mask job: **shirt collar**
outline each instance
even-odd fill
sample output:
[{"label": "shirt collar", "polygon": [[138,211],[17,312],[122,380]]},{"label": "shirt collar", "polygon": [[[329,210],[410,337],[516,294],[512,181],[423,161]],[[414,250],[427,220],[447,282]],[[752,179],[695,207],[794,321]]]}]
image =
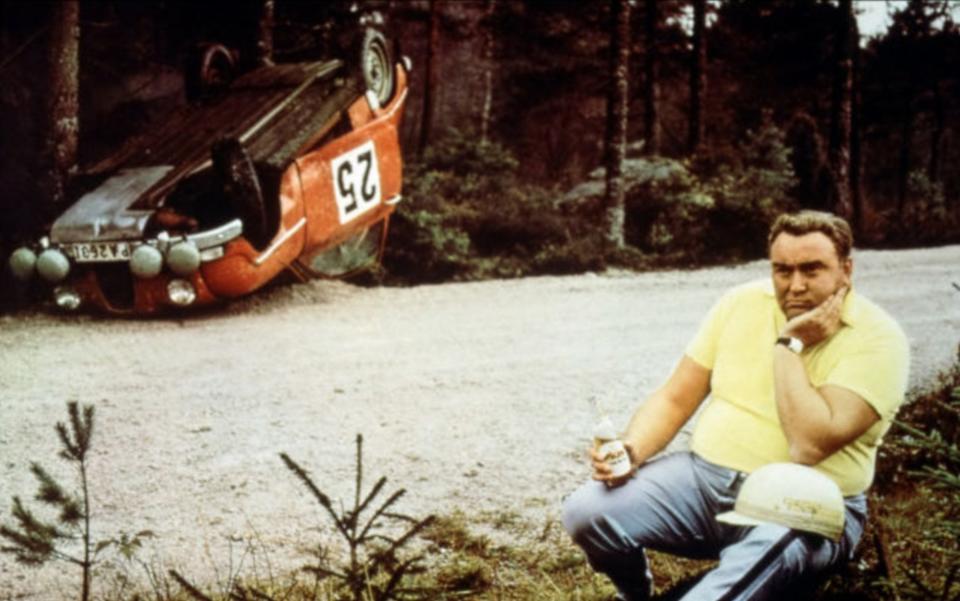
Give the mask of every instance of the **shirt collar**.
[{"label": "shirt collar", "polygon": [[[858,297],[852,285],[844,300],[841,312],[841,321],[846,325],[852,327],[856,327],[860,311],[859,306]],[[773,299],[778,313],[785,321],[785,317],[776,301],[776,297],[772,281],[766,280],[763,285],[763,289],[766,295]]]}]

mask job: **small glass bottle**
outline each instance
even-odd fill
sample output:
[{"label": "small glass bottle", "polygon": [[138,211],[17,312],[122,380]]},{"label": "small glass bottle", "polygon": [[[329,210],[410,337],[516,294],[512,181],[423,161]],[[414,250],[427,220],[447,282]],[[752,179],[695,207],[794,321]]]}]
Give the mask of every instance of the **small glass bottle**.
[{"label": "small glass bottle", "polygon": [[615,478],[620,478],[629,474],[632,468],[630,458],[623,443],[618,437],[609,417],[601,412],[595,398],[593,402],[598,418],[594,428],[593,435],[595,452],[610,467],[610,475]]}]

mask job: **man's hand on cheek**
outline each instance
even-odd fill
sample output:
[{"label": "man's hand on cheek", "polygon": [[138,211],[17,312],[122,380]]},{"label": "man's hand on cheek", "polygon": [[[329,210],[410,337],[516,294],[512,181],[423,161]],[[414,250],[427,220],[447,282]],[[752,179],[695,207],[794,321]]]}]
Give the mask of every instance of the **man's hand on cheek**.
[{"label": "man's hand on cheek", "polygon": [[807,349],[829,338],[840,329],[841,321],[841,310],[848,287],[844,285],[822,303],[814,308],[789,320],[780,335],[799,338]]}]

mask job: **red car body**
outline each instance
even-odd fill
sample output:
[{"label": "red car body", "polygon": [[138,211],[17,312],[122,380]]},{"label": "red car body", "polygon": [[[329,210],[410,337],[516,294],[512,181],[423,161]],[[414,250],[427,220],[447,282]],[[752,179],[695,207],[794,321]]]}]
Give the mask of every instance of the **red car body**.
[{"label": "red car body", "polygon": [[[146,314],[204,306],[250,294],[288,270],[299,277],[339,277],[380,259],[390,216],[401,197],[402,163],[398,129],[407,94],[407,70],[404,64],[389,65],[393,72],[389,89],[370,90],[369,83],[338,61],[263,67],[241,77],[215,100],[185,109],[166,124],[134,140],[88,171],[101,182],[66,211],[37,245],[16,250],[10,264],[18,278],[38,274],[50,283],[56,303],[64,308],[92,307],[116,314]],[[213,148],[222,138],[231,141],[223,146],[234,151],[239,161],[218,160]],[[256,199],[238,202],[235,197]]]}]

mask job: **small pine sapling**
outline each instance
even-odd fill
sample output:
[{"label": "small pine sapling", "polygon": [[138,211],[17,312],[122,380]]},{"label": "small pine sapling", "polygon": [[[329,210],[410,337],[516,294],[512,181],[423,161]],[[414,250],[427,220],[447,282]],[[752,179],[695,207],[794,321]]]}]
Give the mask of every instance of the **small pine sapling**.
[{"label": "small pine sapling", "polygon": [[153,535],[150,531],[142,531],[131,537],[124,535],[121,540],[104,540],[93,544],[91,537],[87,455],[90,449],[94,422],[94,406],[84,405],[82,412],[75,401],[67,402],[70,427],[61,422],[56,423],[56,431],[63,447],[58,455],[74,465],[79,477],[80,493],[68,493],[38,462],[32,462],[30,469],[38,481],[38,490],[35,499],[59,511],[57,522],[45,522],[28,509],[17,495],[13,497],[12,515],[17,523],[11,527],[0,523],[0,537],[8,543],[0,547],[0,551],[14,555],[17,561],[25,565],[40,566],[51,560],[63,561],[80,567],[82,572],[81,601],[89,601],[92,572],[98,554],[106,548],[117,544],[126,555],[140,545],[140,539]]},{"label": "small pine sapling", "polygon": [[[405,577],[423,571],[419,564],[422,554],[402,560],[398,552],[434,520],[434,515],[421,520],[388,511],[405,493],[404,488],[396,491],[374,509],[374,502],[385,486],[387,478],[382,476],[366,495],[362,495],[363,474],[362,451],[362,434],[356,436],[356,468],[355,491],[352,509],[336,510],[330,498],[318,488],[305,470],[284,453],[279,454],[287,468],[305,485],[331,518],[337,531],[346,542],[349,549],[349,561],[341,565],[332,565],[327,550],[321,547],[315,552],[316,564],[303,567],[303,571],[313,575],[317,583],[330,577],[346,588],[353,601],[388,601],[392,599],[435,598],[435,591],[401,586]],[[259,590],[235,584],[229,598],[241,601],[253,600],[273,601],[273,597]],[[181,586],[185,594],[197,601],[211,601],[211,598],[175,570],[170,570],[170,574]],[[381,532],[386,518],[411,524],[400,536],[392,536]]]},{"label": "small pine sapling", "polygon": [[[49,523],[40,520],[24,505],[18,496],[14,496],[12,513],[17,523],[13,528],[0,524],[0,535],[11,544],[0,547],[0,551],[13,554],[20,563],[39,566],[52,559],[62,560],[79,566],[82,570],[82,600],[87,601],[89,597],[90,573],[92,564],[90,540],[90,523],[86,457],[92,436],[94,408],[86,405],[81,416],[77,403],[72,401],[67,404],[70,421],[70,432],[63,422],[56,423],[56,430],[63,447],[59,455],[75,465],[80,477],[81,495],[69,494],[36,462],[31,463],[31,469],[39,484],[35,499],[59,510],[58,523]],[[64,547],[81,540],[80,556],[66,552]]]},{"label": "small pine sapling", "polygon": [[[397,553],[435,519],[433,514],[421,520],[388,511],[405,493],[404,488],[396,491],[374,509],[374,501],[384,488],[387,478],[382,476],[366,495],[362,494],[363,465],[362,460],[362,434],[356,436],[356,480],[353,508],[337,511],[328,496],[319,489],[305,470],[284,453],[280,455],[288,469],[304,484],[330,516],[349,549],[349,562],[339,566],[331,565],[322,550],[317,553],[318,563],[302,568],[320,579],[330,577],[340,581],[347,587],[355,601],[384,601],[395,599],[416,597],[429,598],[431,592],[401,587],[404,577],[422,571],[418,564],[423,557],[418,555],[402,560]],[[407,530],[397,537],[380,533],[386,518],[411,524]]]}]

